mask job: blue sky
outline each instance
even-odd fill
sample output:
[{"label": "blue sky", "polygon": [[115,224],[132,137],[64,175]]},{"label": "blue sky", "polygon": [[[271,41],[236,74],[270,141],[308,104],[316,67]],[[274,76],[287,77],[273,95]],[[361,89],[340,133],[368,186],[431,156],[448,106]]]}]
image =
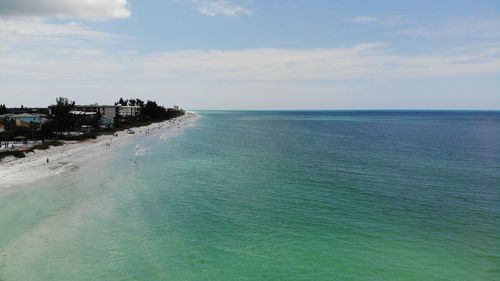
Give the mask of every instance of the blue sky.
[{"label": "blue sky", "polygon": [[178,104],[191,109],[488,109],[500,109],[500,1],[352,1],[194,0],[100,0],[0,0],[0,94],[0,102],[11,106],[28,105],[41,106],[53,102],[57,96],[65,96],[83,103],[113,103],[118,97],[134,97],[154,99],[166,105]]}]

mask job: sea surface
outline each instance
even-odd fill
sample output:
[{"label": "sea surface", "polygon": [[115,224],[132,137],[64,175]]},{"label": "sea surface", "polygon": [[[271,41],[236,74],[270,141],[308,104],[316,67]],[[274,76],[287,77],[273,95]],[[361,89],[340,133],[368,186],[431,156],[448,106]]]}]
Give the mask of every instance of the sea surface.
[{"label": "sea surface", "polygon": [[0,281],[59,280],[425,280],[500,280],[500,112],[465,111],[461,112],[389,111],[207,111],[191,126],[166,132],[140,136],[133,143],[113,148],[112,156],[100,156],[87,164],[36,183],[20,187],[0,198]]}]

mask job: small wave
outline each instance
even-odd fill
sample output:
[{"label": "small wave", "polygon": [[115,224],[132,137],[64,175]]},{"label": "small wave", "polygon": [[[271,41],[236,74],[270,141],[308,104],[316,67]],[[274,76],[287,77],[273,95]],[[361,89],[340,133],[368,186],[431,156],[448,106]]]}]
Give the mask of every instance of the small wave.
[{"label": "small wave", "polygon": [[143,156],[149,153],[149,148],[147,148],[139,144],[136,144],[135,149],[135,156]]},{"label": "small wave", "polygon": [[79,168],[80,167],[76,165],[71,163],[64,163],[61,167],[54,172],[55,175],[58,175],[67,172],[74,172],[78,170]]}]

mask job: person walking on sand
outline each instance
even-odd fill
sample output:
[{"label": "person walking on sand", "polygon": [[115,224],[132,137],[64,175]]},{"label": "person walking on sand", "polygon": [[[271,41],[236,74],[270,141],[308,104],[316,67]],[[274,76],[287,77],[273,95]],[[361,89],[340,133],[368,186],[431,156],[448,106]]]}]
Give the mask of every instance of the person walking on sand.
[{"label": "person walking on sand", "polygon": [[46,161],[47,164],[49,164],[49,158],[47,158]]}]

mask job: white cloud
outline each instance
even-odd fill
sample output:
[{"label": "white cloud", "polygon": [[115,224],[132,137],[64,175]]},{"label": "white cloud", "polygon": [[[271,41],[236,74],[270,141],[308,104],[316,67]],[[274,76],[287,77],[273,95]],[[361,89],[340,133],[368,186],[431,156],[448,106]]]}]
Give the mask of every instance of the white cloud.
[{"label": "white cloud", "polygon": [[[461,48],[457,47],[410,54],[399,51],[395,46],[386,43],[374,42],[339,48],[267,48],[228,50],[182,50],[150,53],[128,52],[127,41],[116,35],[95,31],[79,23],[54,24],[42,19],[16,20],[0,20],[0,82],[0,99],[30,102],[41,96],[44,103],[53,97],[71,95],[83,102],[101,101],[106,97],[123,95],[153,98],[171,93],[172,102],[183,93],[189,93],[191,102],[202,100],[205,93],[212,95],[220,90],[226,92],[228,98],[237,91],[244,91],[239,100],[234,100],[235,105],[244,100],[258,105],[258,101],[252,98],[252,90],[262,96],[262,100],[272,100],[264,95],[285,97],[292,90],[299,96],[299,90],[309,92],[309,85],[320,95],[328,96],[328,91],[352,92],[359,94],[361,90],[353,90],[357,84],[385,81],[399,85],[401,79],[418,79],[456,77],[477,77],[500,74],[500,43],[475,43]],[[242,89],[254,84],[252,89]]]},{"label": "white cloud", "polygon": [[478,38],[491,39],[500,38],[500,19],[474,19],[471,18],[467,19],[457,19],[451,20],[430,26],[428,25],[419,26],[398,31],[394,34],[399,35],[412,37],[439,38]]},{"label": "white cloud", "polygon": [[221,81],[228,80],[251,81],[303,81],[326,80],[332,81],[349,80],[391,79],[406,78],[472,75],[500,73],[500,46],[480,46],[472,48],[418,55],[405,55],[394,52],[381,43],[368,43],[345,48],[323,49],[257,49],[226,51],[213,50],[209,51],[178,51],[149,55],[142,58],[137,63],[142,71],[143,78],[166,79],[216,80]]},{"label": "white cloud", "polygon": [[139,63],[144,78],[156,78],[210,80],[284,81],[299,81],[329,79],[348,79],[370,71],[371,66],[367,65],[366,55],[376,52],[386,45],[382,43],[369,43],[342,49],[288,49],[280,48],[236,50],[186,50],[152,54],[143,57]]},{"label": "white cloud", "polygon": [[253,14],[252,10],[236,4],[228,0],[195,0],[194,2],[196,6],[197,11],[203,15],[212,16],[222,15],[235,17],[241,15],[251,15]]},{"label": "white cloud", "polygon": [[374,23],[383,24],[398,24],[402,22],[403,18],[400,16],[354,16],[356,17],[352,17],[344,19],[344,21],[359,24],[370,24]]},{"label": "white cloud", "polygon": [[122,50],[127,42],[121,36],[92,30],[84,25],[75,23],[54,24],[42,19],[28,19],[22,20],[0,19],[0,42],[4,42],[0,48],[0,73],[23,77],[27,76],[51,79],[83,79],[97,75],[97,79],[110,79],[119,80],[123,78],[147,81],[152,80],[249,81],[306,81],[325,80],[330,81],[384,79],[491,74],[500,73],[500,47],[498,43],[469,45],[463,48],[451,48],[441,51],[431,51],[415,54],[404,54],[386,43],[374,42],[342,48],[315,48],[305,49],[283,48],[268,48],[233,50],[185,50],[151,53],[143,53],[117,52],[114,43]]},{"label": "white cloud", "polygon": [[9,19],[0,19],[0,39],[5,43],[15,44],[19,42],[19,47],[25,47],[31,45],[35,45],[46,44],[54,46],[62,42],[73,43],[79,39],[91,40],[87,43],[95,42],[97,40],[114,40],[123,39],[124,37],[109,33],[101,32],[92,30],[83,24],[74,22],[56,24],[50,23],[47,20],[38,18],[11,18]]},{"label": "white cloud", "polygon": [[377,18],[372,16],[358,16],[354,17],[348,18],[344,21],[350,22],[357,23],[369,23],[376,22],[377,20]]},{"label": "white cloud", "polygon": [[40,17],[50,17],[73,18],[99,20],[128,18],[131,14],[130,9],[130,5],[127,0],[2,0],[0,3],[0,16],[17,16]]},{"label": "white cloud", "polygon": [[[413,55],[398,53],[393,47],[383,43],[367,43],[345,48],[310,49],[270,48],[233,50],[183,50],[144,54],[136,53],[118,52],[112,48],[107,49],[93,46],[91,42],[107,40],[107,34],[94,33],[80,26],[61,26],[59,30],[48,28],[42,25],[39,33],[44,35],[40,37],[22,36],[16,41],[11,38],[18,48],[9,48],[0,54],[0,74],[10,74],[24,79],[85,80],[91,81],[104,80],[122,81],[126,83],[133,81],[144,84],[153,81],[164,83],[169,81],[255,81],[293,82],[302,81],[334,81],[392,79],[426,77],[445,77],[496,74],[500,73],[500,45],[495,44],[453,49]],[[36,45],[38,41],[45,42],[51,38],[57,38],[62,34],[90,40],[83,40],[76,46],[68,47],[64,44],[40,44],[40,48],[27,48],[22,46]],[[0,31],[0,40],[4,40]]]}]

